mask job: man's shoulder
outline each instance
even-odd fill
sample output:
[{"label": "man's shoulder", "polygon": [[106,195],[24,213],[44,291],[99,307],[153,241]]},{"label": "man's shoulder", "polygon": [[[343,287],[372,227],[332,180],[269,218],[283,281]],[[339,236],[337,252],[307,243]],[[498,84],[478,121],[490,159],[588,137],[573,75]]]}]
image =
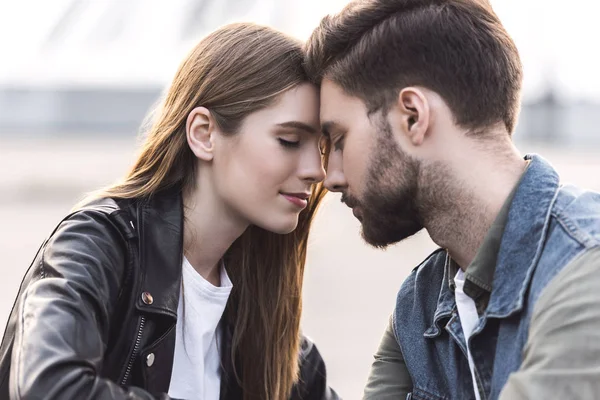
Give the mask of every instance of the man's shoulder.
[{"label": "man's shoulder", "polygon": [[426,288],[428,291],[439,282],[440,285],[444,275],[444,271],[447,259],[447,251],[439,247],[428,256],[418,265],[410,273],[403,283],[398,294],[398,298],[412,296],[414,292],[422,288]]},{"label": "man's shoulder", "polygon": [[586,247],[594,247],[600,244],[600,193],[570,185],[562,185],[559,190],[552,211],[552,216],[560,225],[564,231],[581,244]]},{"label": "man's shoulder", "polygon": [[[568,271],[583,260],[585,265],[589,262],[588,253],[600,247],[600,194],[595,192],[570,185],[563,185],[558,190],[555,201],[550,211],[550,218],[548,230],[544,240],[544,246],[532,276],[529,293],[530,304],[531,308],[536,304],[540,295],[544,292],[548,292],[547,287],[556,286],[563,278],[559,278],[561,271]],[[563,288],[559,285],[560,291]]]},{"label": "man's shoulder", "polygon": [[443,267],[446,263],[447,258],[447,254],[446,250],[442,248],[438,248],[429,255],[419,264],[412,270],[411,274],[422,274],[430,272],[432,270],[438,270],[437,266],[441,263]]}]

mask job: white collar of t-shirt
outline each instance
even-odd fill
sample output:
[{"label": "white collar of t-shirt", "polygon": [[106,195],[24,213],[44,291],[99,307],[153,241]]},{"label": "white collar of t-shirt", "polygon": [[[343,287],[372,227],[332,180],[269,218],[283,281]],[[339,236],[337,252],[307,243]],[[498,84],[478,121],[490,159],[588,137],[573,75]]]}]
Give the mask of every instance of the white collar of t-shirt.
[{"label": "white collar of t-shirt", "polygon": [[[464,293],[465,274],[460,268],[454,278],[455,287],[455,298],[458,312],[466,344],[468,343],[473,331],[477,325],[479,318],[475,303],[473,299]],[[467,356],[472,379],[475,390],[475,396],[476,400],[480,399],[475,371],[475,367],[469,347],[467,346]]]},{"label": "white collar of t-shirt", "polygon": [[212,400],[218,400],[220,395],[220,333],[219,324],[233,286],[224,267],[221,263],[220,279],[221,286],[215,286],[202,277],[184,256],[182,267],[182,288],[179,301],[174,360],[169,391],[169,395],[174,398]]},{"label": "white collar of t-shirt", "polygon": [[183,257],[182,273],[183,289],[192,291],[191,296],[199,296],[213,298],[223,298],[227,299],[233,286],[222,261],[220,264],[220,286],[215,286],[198,273],[191,264],[186,257]]}]

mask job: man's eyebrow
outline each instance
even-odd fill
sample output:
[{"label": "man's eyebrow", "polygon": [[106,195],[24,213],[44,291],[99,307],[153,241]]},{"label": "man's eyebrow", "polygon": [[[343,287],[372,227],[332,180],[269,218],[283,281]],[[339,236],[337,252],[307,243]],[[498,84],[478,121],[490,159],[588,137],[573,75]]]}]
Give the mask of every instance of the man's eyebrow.
[{"label": "man's eyebrow", "polygon": [[289,121],[283,123],[277,124],[277,126],[287,128],[292,128],[301,130],[311,134],[314,134],[318,131],[312,126],[299,121]]}]

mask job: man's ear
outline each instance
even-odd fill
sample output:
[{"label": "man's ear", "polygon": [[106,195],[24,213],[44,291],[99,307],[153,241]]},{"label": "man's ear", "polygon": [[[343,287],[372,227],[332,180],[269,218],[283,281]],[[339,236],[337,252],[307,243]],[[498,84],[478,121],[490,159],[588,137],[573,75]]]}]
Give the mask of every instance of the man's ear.
[{"label": "man's ear", "polygon": [[211,161],[214,156],[214,146],[215,124],[210,112],[206,107],[195,107],[190,113],[187,118],[186,125],[186,134],[188,145],[197,158],[206,161]]},{"label": "man's ear", "polygon": [[428,100],[423,91],[415,87],[406,87],[398,94],[398,101],[396,107],[400,117],[400,129],[414,146],[420,146],[423,142],[429,129],[430,115],[430,108]]}]

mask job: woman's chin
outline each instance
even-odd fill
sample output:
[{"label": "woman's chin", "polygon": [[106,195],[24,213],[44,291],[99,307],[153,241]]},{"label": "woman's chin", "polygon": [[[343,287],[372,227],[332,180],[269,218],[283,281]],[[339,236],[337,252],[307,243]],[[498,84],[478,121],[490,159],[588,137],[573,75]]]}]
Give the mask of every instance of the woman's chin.
[{"label": "woman's chin", "polygon": [[296,229],[298,224],[298,220],[297,216],[292,219],[277,221],[272,221],[254,224],[266,230],[278,234],[288,234],[292,232]]}]

